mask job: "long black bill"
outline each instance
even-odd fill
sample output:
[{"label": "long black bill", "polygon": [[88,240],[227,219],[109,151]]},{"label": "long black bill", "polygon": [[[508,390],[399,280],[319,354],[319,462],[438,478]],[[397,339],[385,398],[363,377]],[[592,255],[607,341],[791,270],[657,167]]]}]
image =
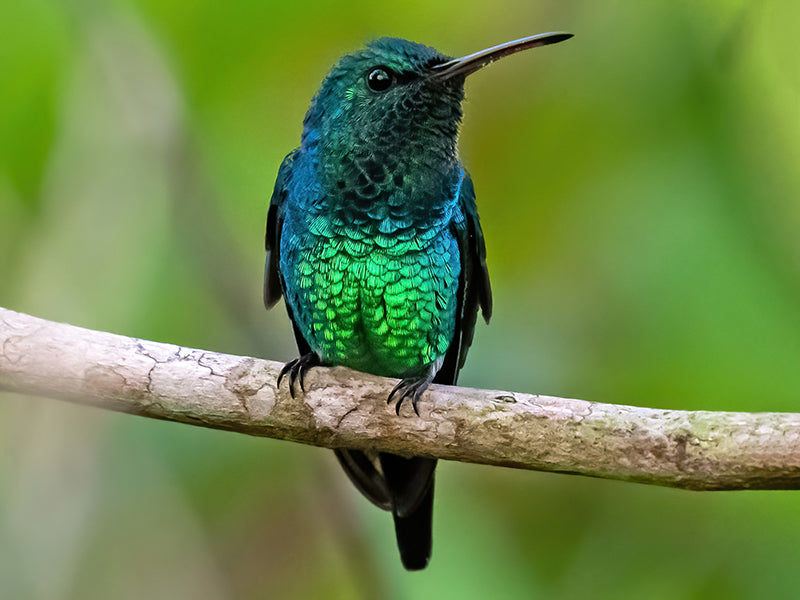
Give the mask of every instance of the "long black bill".
[{"label": "long black bill", "polygon": [[495,46],[434,66],[431,77],[444,80],[457,76],[466,76],[506,56],[528,49],[560,42],[572,38],[573,34],[562,32],[548,32],[534,35],[511,41]]}]

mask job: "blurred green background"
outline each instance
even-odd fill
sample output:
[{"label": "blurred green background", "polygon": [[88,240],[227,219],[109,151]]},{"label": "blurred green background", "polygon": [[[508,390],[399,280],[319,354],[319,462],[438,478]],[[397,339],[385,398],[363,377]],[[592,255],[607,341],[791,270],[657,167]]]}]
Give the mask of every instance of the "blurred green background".
[{"label": "blurred green background", "polygon": [[[50,319],[164,342],[283,360],[296,355],[284,309],[264,312],[260,298],[266,205],[281,158],[298,143],[303,115],[321,79],[336,58],[378,35],[405,36],[456,56],[531,33],[561,29],[577,34],[570,42],[508,58],[469,80],[460,148],[476,184],[495,291],[495,319],[479,329],[462,384],[657,407],[754,411],[800,411],[800,55],[796,46],[800,4],[787,1],[559,2],[285,2],[31,0],[0,2],[0,305]],[[800,587],[800,494],[789,492],[695,493],[603,480],[447,463],[439,470],[433,562],[426,572],[407,575],[399,565],[389,516],[374,509],[349,486],[329,451],[150,420],[6,394],[0,398],[0,597],[45,599],[234,598],[796,598]]]}]

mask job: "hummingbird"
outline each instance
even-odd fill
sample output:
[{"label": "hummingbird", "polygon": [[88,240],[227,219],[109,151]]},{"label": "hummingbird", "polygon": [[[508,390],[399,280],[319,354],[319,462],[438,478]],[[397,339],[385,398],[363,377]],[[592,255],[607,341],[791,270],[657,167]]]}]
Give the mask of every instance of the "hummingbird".
[{"label": "hummingbird", "polygon": [[[290,393],[294,398],[297,384],[303,392],[306,371],[317,365],[339,365],[377,375],[401,379],[388,396],[398,416],[405,401],[418,416],[421,396],[431,383],[454,385],[472,341],[479,309],[487,323],[493,310],[484,239],[478,215],[473,184],[458,155],[457,146],[466,77],[498,59],[531,48],[557,43],[572,37],[569,33],[551,32],[522,38],[454,59],[433,48],[398,38],[380,38],[341,58],[325,77],[305,116],[300,146],[286,156],[279,169],[267,214],[264,304],[271,309],[283,296],[300,356],[284,365],[276,384],[288,375]],[[402,565],[409,570],[425,569],[431,556],[435,459],[341,448],[334,452],[355,487],[375,505],[392,513]]]}]

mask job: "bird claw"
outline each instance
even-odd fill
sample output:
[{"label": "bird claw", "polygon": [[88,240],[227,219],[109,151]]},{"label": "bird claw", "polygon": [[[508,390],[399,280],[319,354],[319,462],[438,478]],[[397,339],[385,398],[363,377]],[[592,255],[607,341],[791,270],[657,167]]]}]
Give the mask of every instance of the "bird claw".
[{"label": "bird claw", "polygon": [[289,378],[289,391],[292,399],[296,398],[295,387],[295,383],[299,382],[301,391],[305,394],[304,380],[307,373],[311,368],[320,364],[319,358],[314,352],[310,352],[288,362],[284,365],[279,374],[277,381],[277,387],[279,387],[284,377],[288,374]]},{"label": "bird claw", "polygon": [[412,407],[417,416],[420,416],[418,405],[419,400],[431,382],[431,378],[425,377],[420,379],[403,379],[392,390],[387,400],[387,404],[391,404],[395,397],[397,400],[395,408],[396,414],[399,416],[402,403],[407,399],[411,398]]}]

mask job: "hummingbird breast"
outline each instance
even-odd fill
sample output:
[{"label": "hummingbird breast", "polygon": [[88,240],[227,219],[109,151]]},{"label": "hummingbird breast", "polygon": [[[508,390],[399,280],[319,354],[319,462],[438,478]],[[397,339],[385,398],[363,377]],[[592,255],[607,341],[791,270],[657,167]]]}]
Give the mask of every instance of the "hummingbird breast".
[{"label": "hummingbird breast", "polygon": [[364,159],[352,181],[343,176],[314,194],[304,185],[305,194],[291,194],[308,200],[288,206],[281,241],[281,266],[286,288],[286,300],[303,335],[325,363],[346,366],[384,376],[409,377],[444,356],[454,335],[459,275],[461,267],[457,243],[450,227],[456,208],[452,187],[419,190],[406,179]]}]

